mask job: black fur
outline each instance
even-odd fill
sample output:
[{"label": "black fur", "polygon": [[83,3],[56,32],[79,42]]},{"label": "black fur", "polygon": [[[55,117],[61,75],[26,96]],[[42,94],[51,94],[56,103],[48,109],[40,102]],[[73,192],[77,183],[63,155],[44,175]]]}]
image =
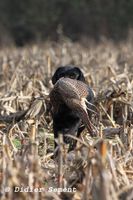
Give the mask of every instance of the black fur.
[{"label": "black fur", "polygon": [[70,65],[65,65],[67,66],[62,66],[57,69],[54,74],[52,78],[52,83],[55,84],[61,77],[65,77],[79,80],[83,82],[85,82],[85,78],[82,72],[78,67]]},{"label": "black fur", "polygon": [[[53,120],[53,126],[54,136],[56,140],[58,138],[58,134],[61,133],[66,136],[68,134],[79,137],[80,133],[84,130],[85,126],[83,125],[79,116],[76,116],[76,114],[64,104],[62,104],[59,109],[58,112],[59,113],[54,113],[52,114]],[[65,77],[71,78],[79,80],[83,82],[85,82],[85,78],[82,72],[78,67],[67,65],[68,66],[60,67],[55,71],[55,72],[52,78],[52,83],[55,84],[60,78]],[[67,137],[63,137],[65,142],[70,144],[69,149],[69,150],[73,150],[74,149],[76,145],[76,141]],[[93,103],[94,99],[94,95],[92,90],[91,90],[89,86],[88,87],[88,93],[87,100],[91,103]],[[90,117],[90,112],[88,112],[88,113]],[[55,141],[55,147],[57,145]],[[88,107],[90,107],[89,105]]]}]

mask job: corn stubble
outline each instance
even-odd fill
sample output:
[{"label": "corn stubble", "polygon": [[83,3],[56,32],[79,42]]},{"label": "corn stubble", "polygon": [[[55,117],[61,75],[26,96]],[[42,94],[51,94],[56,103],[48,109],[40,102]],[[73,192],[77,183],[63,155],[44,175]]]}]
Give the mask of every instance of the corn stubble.
[{"label": "corn stubble", "polygon": [[[64,43],[53,45],[51,41],[40,47],[36,45],[21,49],[9,48],[4,48],[0,50],[0,59],[1,63],[0,82],[0,199],[5,200],[31,199],[38,200],[42,199],[51,200],[51,199],[58,200],[64,199],[81,200],[126,200],[133,199],[133,67],[133,61],[132,48],[129,42],[120,44],[117,46],[110,42],[105,41],[97,46],[89,45],[89,47],[77,43],[73,44],[69,41]],[[80,64],[88,82],[94,89],[96,94],[95,101],[95,105],[97,108],[97,115],[94,114],[92,122],[98,131],[98,135],[92,139],[86,129],[80,138],[72,137],[78,141],[76,149],[74,151],[67,153],[67,146],[63,143],[61,134],[58,141],[60,146],[59,159],[51,159],[53,152],[53,136],[51,116],[47,110],[49,102],[49,93],[52,87],[50,78],[56,66],[69,63]],[[15,187],[25,188],[28,187],[34,189],[44,188],[43,192],[14,192]],[[54,192],[47,192],[50,188],[76,188],[75,192],[60,191]]]}]

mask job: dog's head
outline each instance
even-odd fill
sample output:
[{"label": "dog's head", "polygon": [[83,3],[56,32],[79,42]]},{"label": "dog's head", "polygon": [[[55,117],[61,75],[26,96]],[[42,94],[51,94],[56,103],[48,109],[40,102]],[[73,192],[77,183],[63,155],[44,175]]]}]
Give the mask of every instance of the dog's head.
[{"label": "dog's head", "polygon": [[55,84],[60,78],[65,77],[73,79],[79,80],[83,82],[85,82],[85,78],[82,72],[78,67],[70,65],[65,65],[67,66],[62,66],[58,68],[57,69],[54,74],[52,78],[52,83]]}]

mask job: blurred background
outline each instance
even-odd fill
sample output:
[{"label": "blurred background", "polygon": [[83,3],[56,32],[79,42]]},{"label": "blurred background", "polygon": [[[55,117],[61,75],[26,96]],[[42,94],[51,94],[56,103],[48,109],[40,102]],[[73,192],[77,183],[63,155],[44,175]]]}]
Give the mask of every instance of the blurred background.
[{"label": "blurred background", "polygon": [[51,40],[58,41],[62,35],[69,38],[73,41],[80,40],[87,37],[98,41],[104,36],[115,41],[125,40],[128,36],[133,26],[133,0],[70,0],[72,1],[64,0],[20,0],[22,1],[14,0],[0,0],[0,45],[12,43],[16,44],[18,46],[23,46],[28,43],[43,41],[50,39]]}]

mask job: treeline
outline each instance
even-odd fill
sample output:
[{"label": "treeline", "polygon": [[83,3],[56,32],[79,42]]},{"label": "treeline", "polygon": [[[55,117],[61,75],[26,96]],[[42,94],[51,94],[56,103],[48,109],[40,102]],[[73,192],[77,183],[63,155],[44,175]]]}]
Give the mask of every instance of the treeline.
[{"label": "treeline", "polygon": [[91,37],[98,40],[101,35],[117,40],[119,40],[127,36],[128,29],[133,26],[133,0],[0,0],[0,37],[1,41],[5,36],[10,37],[14,40],[17,45],[22,45],[28,42],[35,40],[43,40],[49,38],[57,40],[62,33],[66,36],[70,37],[72,40],[76,40],[85,35]]}]

